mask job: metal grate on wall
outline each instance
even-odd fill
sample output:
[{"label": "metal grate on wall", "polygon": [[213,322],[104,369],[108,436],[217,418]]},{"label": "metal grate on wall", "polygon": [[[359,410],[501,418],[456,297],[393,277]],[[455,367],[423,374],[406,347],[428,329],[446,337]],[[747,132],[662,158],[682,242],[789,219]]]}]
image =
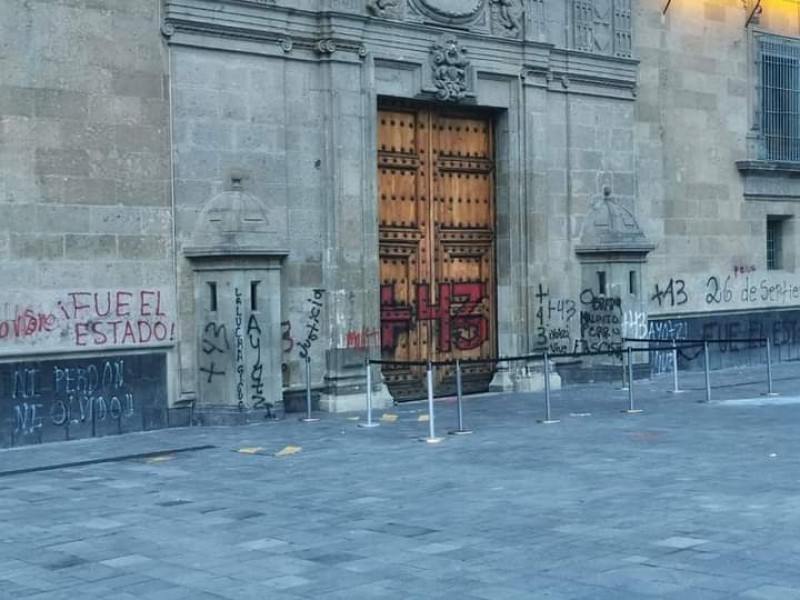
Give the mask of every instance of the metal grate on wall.
[{"label": "metal grate on wall", "polygon": [[769,35],[761,35],[758,39],[757,67],[758,79],[758,122],[760,126],[763,145],[760,158],[768,160],[787,161],[800,161],[800,40]]},{"label": "metal grate on wall", "polygon": [[783,268],[782,261],[782,248],[783,218],[767,217],[766,239],[767,249],[767,270],[777,270]]}]

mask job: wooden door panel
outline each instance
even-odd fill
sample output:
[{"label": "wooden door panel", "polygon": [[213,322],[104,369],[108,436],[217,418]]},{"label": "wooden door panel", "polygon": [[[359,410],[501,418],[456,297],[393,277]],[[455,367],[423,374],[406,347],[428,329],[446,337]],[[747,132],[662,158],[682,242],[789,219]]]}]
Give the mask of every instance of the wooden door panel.
[{"label": "wooden door panel", "polygon": [[[494,209],[491,119],[487,117],[453,113],[441,114],[430,108],[387,107],[379,111],[378,144],[380,231],[382,348],[384,359],[417,361],[483,358],[495,355]],[[392,367],[382,370],[393,395],[399,399],[425,396],[423,368]],[[466,371],[466,389],[485,387],[493,371],[490,366],[472,367]],[[443,367],[436,372],[441,391],[452,389],[454,370]]]},{"label": "wooden door panel", "polygon": [[[415,281],[420,278],[419,261],[419,236],[412,236],[407,232],[396,232],[387,236],[395,240],[385,240],[381,245],[380,261],[381,265],[380,313],[381,323],[381,346],[384,357],[399,361],[418,361],[421,352],[419,346],[421,338],[420,325],[415,319],[414,308],[416,293]],[[419,370],[402,366],[384,367],[384,372],[394,385],[400,384],[406,387],[416,387],[419,377]]]},{"label": "wooden door panel", "polygon": [[440,116],[434,126],[437,147],[435,164],[436,170],[434,178],[437,196],[440,200],[437,221],[441,227],[452,227],[462,229],[494,229],[494,214],[493,197],[494,193],[491,124],[485,120]]},{"label": "wooden door panel", "polygon": [[415,112],[382,111],[379,118],[378,139],[379,154],[378,158],[380,201],[380,218],[381,232],[387,227],[400,227],[418,230],[426,220],[426,206],[423,200],[428,195],[428,182],[420,155],[424,155],[425,145],[418,133],[419,124]]},{"label": "wooden door panel", "polygon": [[493,341],[490,337],[493,317],[493,299],[490,293],[492,282],[491,239],[487,236],[485,240],[466,239],[476,237],[470,234],[455,234],[439,242],[439,256],[443,257],[439,264],[437,281],[449,283],[451,290],[449,296],[451,311],[451,346],[441,350],[463,359],[490,356]]}]

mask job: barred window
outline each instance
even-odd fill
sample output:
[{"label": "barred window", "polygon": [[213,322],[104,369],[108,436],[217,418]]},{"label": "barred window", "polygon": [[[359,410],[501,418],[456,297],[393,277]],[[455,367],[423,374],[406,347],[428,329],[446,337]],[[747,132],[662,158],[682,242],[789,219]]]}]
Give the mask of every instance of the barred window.
[{"label": "barred window", "polygon": [[766,234],[767,270],[776,270],[783,269],[782,252],[783,228],[785,217],[779,216],[767,216],[767,223]]},{"label": "barred window", "polygon": [[763,142],[761,159],[783,161],[800,161],[800,41],[771,35],[763,35],[758,38],[758,78],[760,115],[758,119]]}]

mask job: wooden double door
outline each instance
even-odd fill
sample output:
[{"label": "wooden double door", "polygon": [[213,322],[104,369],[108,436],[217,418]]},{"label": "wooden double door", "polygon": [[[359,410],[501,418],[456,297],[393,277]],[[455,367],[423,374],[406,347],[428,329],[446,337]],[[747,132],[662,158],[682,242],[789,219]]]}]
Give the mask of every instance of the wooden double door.
[{"label": "wooden double door", "polygon": [[[383,359],[401,361],[439,361],[496,357],[495,212],[492,116],[437,107],[386,103],[380,106],[378,120],[378,148],[381,347]],[[426,395],[424,366],[384,365],[382,373],[395,400],[422,398]],[[485,390],[494,372],[493,364],[465,364],[461,374],[465,391]],[[455,370],[451,367],[436,368],[436,394],[450,394],[455,388]]]}]

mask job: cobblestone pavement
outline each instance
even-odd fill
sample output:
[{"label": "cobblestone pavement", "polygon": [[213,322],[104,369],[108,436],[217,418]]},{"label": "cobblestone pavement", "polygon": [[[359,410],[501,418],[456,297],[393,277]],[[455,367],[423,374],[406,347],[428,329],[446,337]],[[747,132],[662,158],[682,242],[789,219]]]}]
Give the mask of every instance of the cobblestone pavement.
[{"label": "cobblestone pavement", "polygon": [[428,436],[427,404],[414,402],[376,413],[380,428],[358,429],[355,415],[320,415],[320,422],[302,423],[292,416],[280,422],[233,428],[179,429],[0,451],[0,599],[225,599],[292,600],[318,598],[431,600],[440,599],[774,599],[800,599],[800,435],[800,364],[785,363],[775,367],[776,398],[759,396],[765,388],[763,368],[712,373],[713,401],[706,404],[702,373],[685,378],[685,394],[668,394],[669,377],[635,383],[635,400],[642,413],[624,415],[629,396],[608,383],[573,387],[553,394],[553,417],[562,422],[544,426],[542,393],[469,397],[464,404],[465,425],[474,429],[472,436],[446,436],[455,421],[455,404],[449,399],[437,401],[435,425],[445,439],[437,445],[417,441]]}]

